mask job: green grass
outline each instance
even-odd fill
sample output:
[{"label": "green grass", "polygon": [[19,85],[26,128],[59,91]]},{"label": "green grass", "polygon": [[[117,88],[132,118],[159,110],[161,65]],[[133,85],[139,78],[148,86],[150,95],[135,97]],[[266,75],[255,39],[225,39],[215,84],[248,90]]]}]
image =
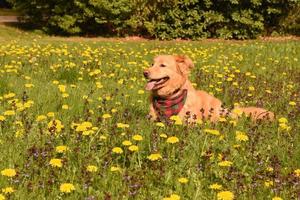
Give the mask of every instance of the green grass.
[{"label": "green grass", "polygon": [[20,14],[18,12],[11,9],[0,8],[0,16],[17,16]]},{"label": "green grass", "polygon": [[[16,169],[17,175],[11,178],[0,174],[0,189],[11,186],[15,191],[11,194],[3,194],[10,199],[162,199],[176,193],[183,199],[215,199],[220,191],[231,191],[237,199],[271,199],[276,196],[286,199],[297,199],[300,189],[300,178],[294,171],[300,168],[300,122],[300,41],[260,41],[234,42],[223,41],[207,42],[114,41],[101,39],[55,38],[31,33],[21,32],[11,28],[0,26],[0,115],[9,110],[14,110],[16,114],[12,116],[5,116],[5,120],[0,123],[0,171],[9,168]],[[191,126],[169,124],[162,128],[147,119],[149,105],[148,94],[144,89],[145,81],[142,75],[143,69],[150,65],[154,56],[160,54],[186,54],[195,62],[195,68],[192,72],[190,78],[197,88],[212,93],[230,107],[235,103],[247,106],[262,106],[276,113],[277,118],[274,122],[254,123],[245,118],[212,124],[207,122],[199,125]],[[85,135],[75,128],[83,122],[92,122],[93,131]],[[70,193],[60,192],[61,183],[72,183],[76,189]],[[129,140],[140,149],[136,152],[132,152],[121,143],[125,140]],[[237,141],[235,131],[241,131],[249,137],[248,141]],[[62,167],[53,167],[49,163],[52,158],[62,159]],[[179,143],[169,144],[162,134],[179,138]],[[163,158],[156,161],[149,161],[148,156],[152,153],[159,153]],[[55,119],[60,120],[64,127],[60,132],[57,126],[49,124]],[[54,112],[54,117],[48,117],[40,122],[35,119],[40,115],[46,115],[50,112]],[[57,153],[56,146],[66,145],[69,149],[63,153]],[[87,172],[87,165],[94,165],[99,169],[95,172]],[[218,130],[220,135],[214,135],[204,132],[204,129]],[[223,186],[221,190],[209,189],[214,182]],[[286,128],[278,123],[280,117],[287,118]],[[223,161],[232,161],[232,166],[224,167],[219,165]],[[118,154],[112,151],[114,147],[121,147],[124,153]],[[181,176],[188,179],[186,185],[177,181]],[[132,138],[137,133],[144,138],[139,142]],[[118,128],[118,123],[129,124],[127,128]],[[66,86],[65,93],[59,90],[60,85]],[[121,170],[112,172],[110,167],[117,167]],[[62,105],[69,105],[69,110],[62,109]],[[103,114],[109,114],[111,118],[104,119]],[[15,93],[14,97],[7,97],[8,93]],[[266,186],[266,181],[271,181],[271,186]],[[249,91],[250,86],[254,87],[255,91]],[[29,88],[24,84],[34,84]],[[231,75],[233,80],[227,81]],[[234,86],[233,82],[237,82],[238,86]]]}]

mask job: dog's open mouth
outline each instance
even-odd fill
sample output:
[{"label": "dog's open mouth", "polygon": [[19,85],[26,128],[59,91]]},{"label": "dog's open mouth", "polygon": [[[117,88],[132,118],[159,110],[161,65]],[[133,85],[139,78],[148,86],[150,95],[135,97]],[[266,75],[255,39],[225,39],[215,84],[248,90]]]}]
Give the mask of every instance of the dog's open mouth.
[{"label": "dog's open mouth", "polygon": [[146,87],[145,89],[148,90],[154,90],[160,88],[163,84],[169,80],[169,77],[163,77],[165,78],[157,79],[151,79],[147,82]]}]

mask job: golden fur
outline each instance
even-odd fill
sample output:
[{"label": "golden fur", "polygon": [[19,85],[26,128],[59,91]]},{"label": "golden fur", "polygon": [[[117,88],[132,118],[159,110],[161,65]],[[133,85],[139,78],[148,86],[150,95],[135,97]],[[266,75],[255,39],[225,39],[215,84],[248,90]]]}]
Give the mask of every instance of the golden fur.
[{"label": "golden fur", "polygon": [[[227,114],[234,118],[238,116],[237,112],[231,112],[229,113],[227,109],[221,107],[222,102],[218,99],[204,91],[195,90],[188,78],[189,72],[194,66],[193,62],[187,56],[160,55],[154,58],[154,65],[144,71],[144,75],[148,80],[146,87],[146,89],[151,91],[151,95],[150,99],[152,103],[152,96],[158,96],[164,98],[178,95],[182,90],[187,89],[188,92],[186,101],[184,106],[178,115],[182,119],[186,119],[187,115],[190,115],[189,122],[199,119],[206,119],[215,122],[222,116]],[[254,120],[267,118],[272,120],[274,117],[273,113],[262,108],[252,107],[236,108],[236,110],[243,113],[247,116],[250,116]],[[157,120],[157,114],[151,102],[150,109],[150,115],[152,119]]]}]

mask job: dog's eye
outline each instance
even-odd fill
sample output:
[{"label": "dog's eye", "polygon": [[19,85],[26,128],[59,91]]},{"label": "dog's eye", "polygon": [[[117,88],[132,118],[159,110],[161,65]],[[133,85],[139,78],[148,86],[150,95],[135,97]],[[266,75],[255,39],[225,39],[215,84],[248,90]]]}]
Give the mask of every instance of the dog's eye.
[{"label": "dog's eye", "polygon": [[153,63],[150,65],[153,66],[155,64]]},{"label": "dog's eye", "polygon": [[162,64],[160,64],[160,67],[166,67],[166,65]]}]

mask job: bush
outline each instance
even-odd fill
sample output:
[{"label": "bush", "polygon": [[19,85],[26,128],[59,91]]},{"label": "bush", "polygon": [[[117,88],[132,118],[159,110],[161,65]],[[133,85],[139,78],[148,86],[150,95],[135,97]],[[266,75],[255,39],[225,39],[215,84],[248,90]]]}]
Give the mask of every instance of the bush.
[{"label": "bush", "polygon": [[282,32],[288,33],[290,34],[294,34],[300,36],[300,4],[296,4],[291,10],[287,16],[287,17],[281,19],[280,25],[281,27]]},{"label": "bush", "polygon": [[140,35],[163,39],[184,38],[196,39],[199,38],[232,38],[239,39],[254,38],[262,34],[269,34],[283,27],[289,30],[290,28],[282,22],[287,16],[290,16],[288,11],[297,6],[296,0],[222,0],[218,1],[208,0],[103,0],[71,0],[67,1],[47,0],[10,0],[15,7],[29,17],[29,21],[38,25],[46,31],[51,33],[70,34],[89,34],[116,35],[120,36],[129,35]]}]

